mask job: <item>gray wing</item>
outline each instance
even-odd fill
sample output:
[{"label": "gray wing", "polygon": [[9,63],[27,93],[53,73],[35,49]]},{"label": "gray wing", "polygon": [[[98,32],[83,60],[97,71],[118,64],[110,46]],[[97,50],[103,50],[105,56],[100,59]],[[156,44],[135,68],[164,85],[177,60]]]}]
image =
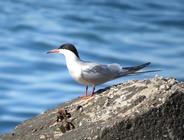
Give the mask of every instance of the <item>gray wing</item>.
[{"label": "gray wing", "polygon": [[149,65],[151,63],[149,62],[141,65],[130,67],[123,67],[123,69],[120,65],[116,64],[112,64],[106,65],[97,64],[88,62],[84,62],[86,63],[82,64],[82,75],[83,79],[89,82],[93,85],[96,85],[101,84],[114,79],[125,76],[130,75],[134,75],[146,73],[151,72],[156,72],[161,70],[155,70],[145,71],[139,72],[139,70]]},{"label": "gray wing", "polygon": [[122,67],[121,66],[117,64],[113,64],[105,65],[93,63],[87,62],[89,63],[84,63],[82,69],[82,78],[89,82],[93,85],[96,85],[101,84],[114,79],[117,77],[118,77],[120,71],[122,71]]}]

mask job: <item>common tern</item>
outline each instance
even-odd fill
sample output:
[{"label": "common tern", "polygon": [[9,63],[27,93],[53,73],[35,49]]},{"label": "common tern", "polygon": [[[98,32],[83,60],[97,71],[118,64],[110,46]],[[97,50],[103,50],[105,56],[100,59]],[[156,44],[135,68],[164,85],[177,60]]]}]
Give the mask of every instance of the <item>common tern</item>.
[{"label": "common tern", "polygon": [[[93,96],[94,94],[95,88],[96,86],[115,79],[125,76],[131,75],[135,75],[144,73],[153,72],[159,71],[160,70],[141,71],[137,71],[151,64],[151,62],[148,62],[141,65],[130,67],[123,67],[118,64],[114,63],[115,64],[101,64],[93,63],[88,61],[84,61],[80,59],[78,52],[74,45],[68,43],[62,45],[57,49],[52,50],[46,53],[60,53],[64,55],[66,60],[66,64],[69,72],[72,78],[79,83],[86,85],[86,90],[84,96],[81,96],[81,98],[89,98]],[[93,89],[91,94],[89,96],[88,93],[88,85],[93,85]]]}]

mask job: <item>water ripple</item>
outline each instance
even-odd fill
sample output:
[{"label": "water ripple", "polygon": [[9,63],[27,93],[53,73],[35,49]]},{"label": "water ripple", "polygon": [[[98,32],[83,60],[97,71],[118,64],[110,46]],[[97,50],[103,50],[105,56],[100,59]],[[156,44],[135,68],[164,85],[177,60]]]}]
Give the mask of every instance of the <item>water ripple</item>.
[{"label": "water ripple", "polygon": [[119,0],[115,1],[100,1],[96,0],[90,1],[43,1],[38,1],[34,0],[30,1],[21,0],[17,1],[8,0],[4,1],[0,1],[0,28],[1,32],[0,37],[1,47],[0,72],[0,133],[10,132],[17,124],[61,103],[77,97],[83,95],[86,87],[77,83],[71,78],[67,70],[64,57],[60,54],[46,54],[47,51],[57,48],[64,43],[72,43],[76,45],[83,60],[93,61],[100,63],[118,63],[124,66],[132,66],[151,61],[153,64],[146,68],[147,70],[154,69],[161,69],[161,73],[152,73],[140,76],[122,78],[97,86],[97,90],[111,85],[131,79],[137,79],[150,78],[157,74],[161,75],[165,77],[172,76],[180,80],[184,81],[184,77],[183,73],[184,67],[183,63],[184,55],[184,42],[183,38],[184,34],[184,7],[180,0],[170,1],[148,1],[144,0],[140,2]]}]

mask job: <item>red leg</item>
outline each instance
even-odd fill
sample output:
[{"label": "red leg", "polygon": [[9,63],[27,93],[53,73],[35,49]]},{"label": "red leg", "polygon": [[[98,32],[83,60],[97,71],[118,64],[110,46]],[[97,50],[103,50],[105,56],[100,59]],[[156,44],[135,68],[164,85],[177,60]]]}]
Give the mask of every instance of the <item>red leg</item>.
[{"label": "red leg", "polygon": [[91,94],[85,97],[87,98],[84,99],[88,99],[92,97],[93,97],[95,89],[95,86],[94,86]]},{"label": "red leg", "polygon": [[86,86],[86,92],[83,97],[82,95],[80,98],[84,98],[87,99],[91,98],[94,94],[95,88],[95,86],[94,86],[91,94],[89,96],[87,92],[88,92],[88,86]]},{"label": "red leg", "polygon": [[92,96],[91,97],[94,95],[95,87],[94,85],[92,93],[88,96]]},{"label": "red leg", "polygon": [[80,96],[80,98],[84,98],[88,96],[88,85],[86,85],[86,91],[84,95],[85,96]]}]

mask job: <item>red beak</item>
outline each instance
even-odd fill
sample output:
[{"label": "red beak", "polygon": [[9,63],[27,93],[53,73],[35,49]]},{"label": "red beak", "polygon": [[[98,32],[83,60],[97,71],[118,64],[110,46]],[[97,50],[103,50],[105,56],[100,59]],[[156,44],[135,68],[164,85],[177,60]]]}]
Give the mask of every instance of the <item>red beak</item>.
[{"label": "red beak", "polygon": [[55,49],[53,50],[52,50],[48,52],[47,51],[47,55],[49,53],[56,53],[60,52],[56,49]]}]

